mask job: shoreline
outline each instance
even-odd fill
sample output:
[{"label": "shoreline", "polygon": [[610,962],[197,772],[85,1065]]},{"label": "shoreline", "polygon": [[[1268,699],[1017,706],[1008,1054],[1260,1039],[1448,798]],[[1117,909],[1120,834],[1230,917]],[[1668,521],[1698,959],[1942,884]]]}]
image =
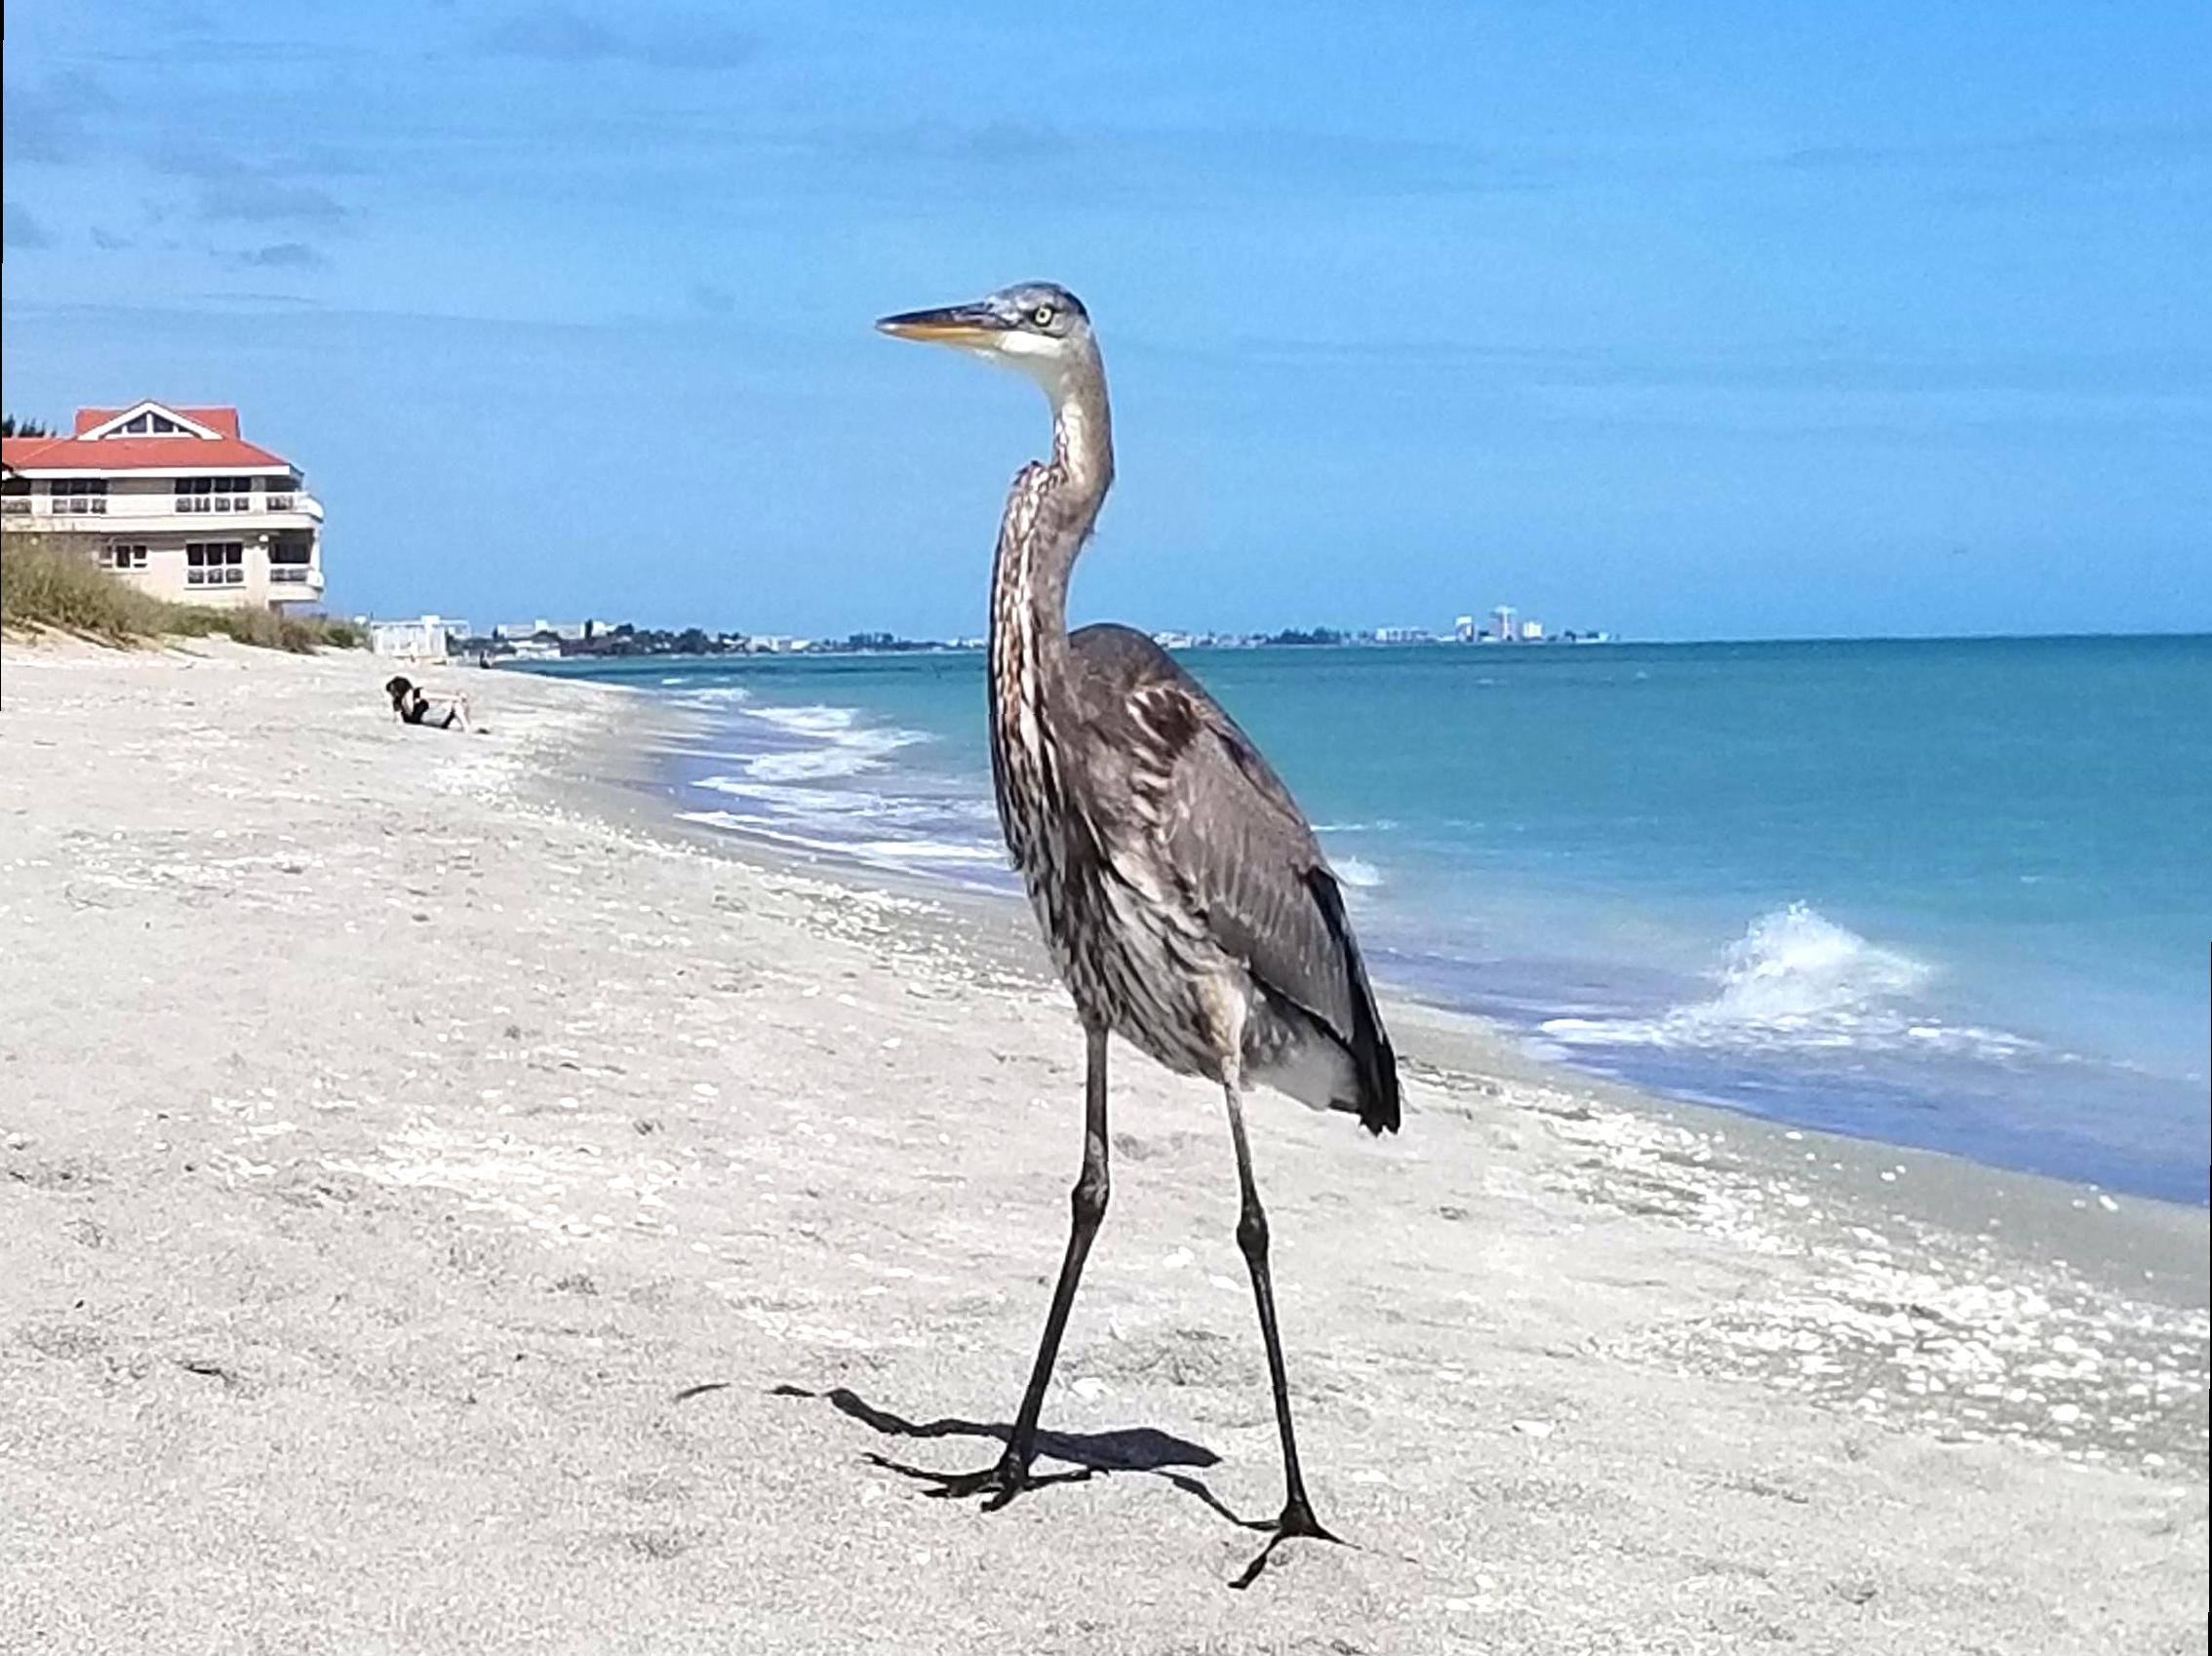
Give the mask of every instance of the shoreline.
[{"label": "shoreline", "polygon": [[[1418,862],[1371,866],[1330,842],[1355,883],[1379,885],[1360,922],[1384,992],[1471,1016],[1564,1073],[1731,1115],[1956,1157],[2010,1173],[2090,1183],[2117,1198],[2207,1206],[2198,1156],[2202,1087],[2188,1076],[2065,1045],[2049,1029],[1966,1002],[1878,999],[1903,979],[1953,979],[1960,970],[1930,938],[1841,912],[1841,927],[1777,888],[1747,904],[1758,916],[1710,976],[1590,954],[1588,940],[1548,952],[1526,935],[1532,915],[1552,910],[1573,937],[1593,925],[1589,894],[1545,894],[1542,881],[1500,902],[1520,918],[1494,938],[1480,921],[1461,938],[1458,920],[1420,919],[1419,894],[1441,877]],[[1006,887],[987,794],[973,795],[968,755],[939,695],[887,683],[874,689],[803,674],[734,679],[706,662],[703,676],[666,675],[658,663],[635,682],[666,704],[673,731],[647,768],[612,760],[628,782],[672,786],[668,808],[775,856],[822,855],[816,866],[900,882],[917,875],[924,892]],[[1818,1012],[1837,997],[1854,1008],[1832,1028]],[[1634,933],[1650,919],[1630,906],[1613,923]],[[587,672],[547,677],[627,685]],[[1339,817],[1374,815],[1336,800]]]},{"label": "shoreline", "polygon": [[1118,1048],[1113,1077],[1117,1194],[1047,1407],[1060,1448],[1119,1469],[982,1518],[866,1458],[954,1466],[985,1456],[1035,1341],[1078,1148],[1081,1045],[1019,906],[762,850],[672,821],[615,764],[657,715],[624,690],[516,675],[470,675],[485,736],[401,730],[376,703],[374,662],[201,649],[132,655],[11,647],[0,743],[0,919],[25,943],[0,966],[15,1024],[0,1040],[0,1380],[21,1403],[0,1437],[21,1501],[0,1524],[24,1574],[27,1629],[101,1645],[241,1641],[246,1629],[307,1648],[847,1649],[1291,1648],[1319,1623],[1388,1630],[1379,1648],[1966,1649],[2140,1652],[2202,1639],[2206,1214],[1644,1096],[1522,1059],[1471,1020],[1394,1000],[1409,1097],[1405,1132],[1380,1143],[1284,1101],[1252,1110],[1310,1477],[1346,1548],[1289,1549],[1253,1595],[1221,1592],[1249,1539],[1183,1485],[1250,1516],[1280,1494],[1215,1101]]},{"label": "shoreline", "polygon": [[[2204,1207],[1976,1162],[1961,1156],[1789,1124],[1725,1106],[1671,1097],[1524,1051],[1514,1033],[1476,1012],[1387,991],[1378,996],[1405,1073],[1459,1099],[1499,1096],[1506,1088],[1534,1088],[1547,1102],[1540,1107],[1572,1119],[1591,1109],[1615,1113],[1609,1143],[1634,1145],[1656,1162],[1696,1161],[1733,1180],[1783,1180],[1808,1187],[1786,1195],[1865,1238],[1872,1227],[1904,1226],[1919,1249],[1946,1248],[1955,1269],[1983,1271],[2049,1264],[2078,1275],[2089,1289],[2187,1311],[2212,1303],[2212,1258],[2199,1242],[2212,1217]],[[686,821],[676,809],[682,797],[652,766],[665,743],[711,728],[704,714],[659,702],[650,690],[619,686],[637,705],[572,755],[565,775],[538,777],[549,801],[572,798],[628,831],[770,874],[821,882],[838,890],[887,892],[904,906],[922,948],[933,952],[951,935],[955,957],[972,961],[974,986],[1064,1001],[1021,898],[781,843],[771,836]],[[1652,1178],[1655,1188],[1624,1199],[1624,1211],[1660,1214],[1688,1192]],[[1855,1263],[1877,1271],[1889,1267],[1878,1244]]]},{"label": "shoreline", "polygon": [[[1858,1198],[1917,1206],[1931,1188],[1942,1193],[1942,1209],[1912,1216],[1970,1228],[1977,1205],[1995,1214],[2006,1206],[2029,1217],[2031,1232],[2059,1251],[2102,1252],[2098,1216],[2126,1206],[2167,1216],[2175,1234],[2185,1239],[2206,1204],[2129,1193],[1867,1136],[1797,1126],[1732,1106],[1669,1095],[1525,1050],[1520,1035],[1481,1013],[1387,986],[1378,993],[1402,1058],[1445,1076],[1506,1075],[1521,1083],[1580,1094],[1705,1134],[1733,1134],[1758,1158],[1795,1172],[1798,1163],[1856,1181]],[[547,678],[611,688],[636,700],[630,716],[593,738],[573,757],[563,776],[541,778],[546,803],[585,799],[600,815],[644,836],[771,871],[805,874],[842,886],[880,888],[963,918],[969,946],[986,952],[999,976],[1014,975],[1037,992],[1053,993],[1056,983],[1020,896],[785,843],[770,835],[688,821],[679,813],[684,801],[656,768],[672,744],[713,729],[707,715],[657,699],[652,690],[588,678]],[[2182,1292],[2202,1297],[2212,1285],[2212,1261],[2178,1276]]]}]

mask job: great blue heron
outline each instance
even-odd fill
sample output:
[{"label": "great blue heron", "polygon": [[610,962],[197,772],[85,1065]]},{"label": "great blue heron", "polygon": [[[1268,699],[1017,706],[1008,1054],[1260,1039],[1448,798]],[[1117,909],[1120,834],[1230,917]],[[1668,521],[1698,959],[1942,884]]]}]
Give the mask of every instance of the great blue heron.
[{"label": "great blue heron", "polygon": [[1397,1067],[1334,878],[1299,808],[1250,739],[1190,675],[1147,636],[1120,625],[1065,626],[1068,580],[1114,478],[1110,419],[1102,362],[1085,306],[1059,286],[1028,283],[977,302],[886,317],[877,326],[894,336],[950,345],[1026,373],[1053,405],[1053,454],[1016,475],[1002,522],[992,580],[988,719],[998,810],[1008,847],[1086,1034],[1086,1132],[1069,1240],[1037,1358],[1003,1457],[988,1471],[942,1479],[939,1494],[984,1494],[998,1507],[1028,1485],[1042,1403],[1085,1260],[1108,1203],[1107,1037],[1117,1033],[1174,1071],[1217,1082],[1225,1097],[1242,1199],[1236,1239],[1250,1270],[1285,1466],[1286,1501],[1270,1540],[1236,1585],[1252,1581],[1284,1538],[1335,1539],[1315,1519],[1297,1454],[1268,1263],[1268,1225],[1255,1185],[1241,1098],[1247,1082],[1263,1082],[1313,1105],[1354,1112],[1371,1132],[1400,1127]]}]

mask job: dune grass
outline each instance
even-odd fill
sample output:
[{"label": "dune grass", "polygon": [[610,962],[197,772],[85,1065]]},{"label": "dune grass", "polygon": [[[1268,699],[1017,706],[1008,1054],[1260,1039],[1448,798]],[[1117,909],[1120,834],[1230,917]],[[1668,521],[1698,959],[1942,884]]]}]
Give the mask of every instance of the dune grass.
[{"label": "dune grass", "polygon": [[358,627],[326,617],[282,614],[262,608],[218,608],[168,602],[145,594],[95,564],[87,551],[39,535],[8,534],[0,545],[0,625],[12,631],[50,629],[119,645],[162,637],[225,636],[243,644],[306,654],[322,648],[357,648],[363,643]]}]

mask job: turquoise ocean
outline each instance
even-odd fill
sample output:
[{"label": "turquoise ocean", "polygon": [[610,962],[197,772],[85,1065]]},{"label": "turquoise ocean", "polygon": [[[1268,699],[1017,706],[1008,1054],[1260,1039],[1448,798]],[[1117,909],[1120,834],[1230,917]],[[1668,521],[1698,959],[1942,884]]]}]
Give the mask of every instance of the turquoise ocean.
[{"label": "turquoise ocean", "polygon": [[[1301,801],[1348,889],[1375,974],[1390,986],[1496,1019],[1540,1055],[1687,1100],[2199,1204],[2207,1196],[2208,952],[2212,952],[2212,637],[2027,640],[1190,651],[1181,658],[1264,747]],[[641,686],[703,716],[698,738],[660,757],[679,812],[706,826],[1012,894],[991,804],[978,653],[573,661],[541,670]]]}]

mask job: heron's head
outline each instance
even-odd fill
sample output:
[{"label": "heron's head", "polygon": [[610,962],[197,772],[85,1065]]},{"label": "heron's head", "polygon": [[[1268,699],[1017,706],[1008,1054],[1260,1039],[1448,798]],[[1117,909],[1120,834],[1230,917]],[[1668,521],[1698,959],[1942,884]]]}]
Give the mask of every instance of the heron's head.
[{"label": "heron's head", "polygon": [[1065,390],[1073,374],[1095,357],[1088,317],[1081,301],[1065,289],[1050,283],[1023,283],[998,291],[977,301],[889,316],[876,323],[881,331],[896,337],[947,345],[1027,374],[1054,396]]}]

